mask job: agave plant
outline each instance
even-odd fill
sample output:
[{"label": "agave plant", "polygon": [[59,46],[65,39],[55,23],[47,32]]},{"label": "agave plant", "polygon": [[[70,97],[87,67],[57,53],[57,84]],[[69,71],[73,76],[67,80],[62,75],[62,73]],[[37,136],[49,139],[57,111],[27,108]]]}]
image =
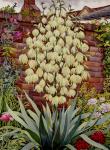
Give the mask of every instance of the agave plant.
[{"label": "agave plant", "polygon": [[[30,143],[26,144],[23,148],[22,150],[28,150],[34,147],[35,148],[41,150],[64,150],[68,149],[75,150],[74,143],[79,136],[85,140],[87,142],[93,146],[99,148],[99,149],[108,150],[106,147],[93,141],[85,134],[94,124],[103,122],[101,121],[103,120],[96,121],[98,120],[92,120],[92,114],[82,114],[81,110],[78,108],[76,108],[76,101],[74,101],[72,105],[67,109],[63,109],[59,111],[59,110],[54,108],[52,111],[46,103],[46,107],[43,107],[43,112],[40,111],[36,105],[29,96],[25,93],[26,96],[28,100],[31,104],[34,110],[35,111],[29,110],[25,110],[21,100],[19,99],[20,106],[21,112],[18,112],[12,111],[7,105],[8,111],[13,118],[17,121],[25,128],[24,133],[29,137],[30,141]],[[90,117],[89,122],[86,122],[82,123],[82,119],[88,117]]]}]

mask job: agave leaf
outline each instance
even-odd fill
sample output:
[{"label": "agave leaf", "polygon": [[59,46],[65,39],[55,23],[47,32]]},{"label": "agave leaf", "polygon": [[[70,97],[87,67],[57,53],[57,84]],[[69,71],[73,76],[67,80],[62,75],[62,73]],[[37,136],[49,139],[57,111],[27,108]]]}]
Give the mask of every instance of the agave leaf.
[{"label": "agave leaf", "polygon": [[26,122],[22,120],[24,119],[22,119],[10,109],[8,105],[6,105],[9,113],[14,119],[27,129],[28,129],[28,127],[26,123],[24,123]]},{"label": "agave leaf", "polygon": [[109,150],[109,149],[102,145],[90,139],[87,135],[83,134],[81,134],[80,137],[86,141],[86,142],[95,147],[103,150]]},{"label": "agave leaf", "polygon": [[110,115],[109,114],[106,116],[104,116],[100,119],[98,121],[96,124],[96,125],[100,125],[104,123],[105,122],[110,119]]},{"label": "agave leaf", "polygon": [[33,111],[29,110],[27,110],[27,111],[32,118],[36,123],[37,128],[39,128],[39,118]]},{"label": "agave leaf", "polygon": [[66,138],[68,133],[68,129],[69,123],[67,114],[63,114],[65,115],[65,120],[64,125],[63,132],[61,136],[61,142],[63,145]]},{"label": "agave leaf", "polygon": [[65,126],[66,114],[65,116],[64,108],[63,108],[59,115],[60,125],[60,135],[62,136]]},{"label": "agave leaf", "polygon": [[64,147],[66,147],[70,150],[77,150],[73,145],[69,144]]},{"label": "agave leaf", "polygon": [[74,124],[72,125],[67,137],[66,136],[65,143],[66,144],[70,143],[73,138],[74,138],[74,134],[79,125],[81,121],[81,113],[78,117],[78,119],[75,123],[75,126]]},{"label": "agave leaf", "polygon": [[20,107],[23,119],[24,119],[28,126],[30,130],[32,130],[34,132],[38,132],[36,126],[35,127],[35,122],[30,118],[25,110],[25,109],[20,99],[18,97],[19,101]]},{"label": "agave leaf", "polygon": [[39,110],[37,106],[28,95],[24,90],[27,100],[31,103],[31,104],[35,111],[38,116],[39,118],[41,113]]},{"label": "agave leaf", "polygon": [[42,113],[40,116],[39,129],[39,131],[41,139],[41,141],[43,148],[47,143],[49,145],[50,144],[49,141],[47,130],[45,125],[44,124],[43,118],[42,117]]},{"label": "agave leaf", "polygon": [[56,119],[56,120],[54,124],[54,129],[52,143],[52,149],[56,148],[56,150],[58,146],[59,147],[61,142],[60,141],[60,129],[59,131],[60,127],[60,123],[59,120]]},{"label": "agave leaf", "polygon": [[35,147],[33,143],[31,142],[30,142],[24,146],[21,150],[30,150]]}]

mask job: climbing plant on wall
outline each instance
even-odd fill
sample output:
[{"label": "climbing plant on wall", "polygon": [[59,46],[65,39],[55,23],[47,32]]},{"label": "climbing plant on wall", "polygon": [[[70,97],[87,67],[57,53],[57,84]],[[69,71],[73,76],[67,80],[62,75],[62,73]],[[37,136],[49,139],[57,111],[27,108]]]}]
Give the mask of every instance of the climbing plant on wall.
[{"label": "climbing plant on wall", "polygon": [[101,40],[101,42],[100,46],[103,47],[105,47],[105,55],[104,59],[105,71],[104,72],[106,77],[110,77],[110,23],[106,22],[102,22],[104,23],[101,23],[98,29],[96,30],[98,34],[97,33],[97,38],[100,42]]}]

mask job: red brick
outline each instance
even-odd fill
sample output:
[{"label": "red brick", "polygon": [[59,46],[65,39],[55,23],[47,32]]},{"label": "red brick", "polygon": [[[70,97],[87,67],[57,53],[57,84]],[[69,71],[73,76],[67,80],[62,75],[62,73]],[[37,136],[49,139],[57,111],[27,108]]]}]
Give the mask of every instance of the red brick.
[{"label": "red brick", "polygon": [[103,83],[104,82],[104,78],[99,78],[91,77],[88,81],[91,83]]},{"label": "red brick", "polygon": [[103,72],[97,72],[89,71],[91,77],[94,77],[103,78],[104,76]]},{"label": "red brick", "polygon": [[104,66],[100,63],[96,62],[87,61],[83,63],[85,64],[84,65],[88,66],[89,67],[99,67]]}]

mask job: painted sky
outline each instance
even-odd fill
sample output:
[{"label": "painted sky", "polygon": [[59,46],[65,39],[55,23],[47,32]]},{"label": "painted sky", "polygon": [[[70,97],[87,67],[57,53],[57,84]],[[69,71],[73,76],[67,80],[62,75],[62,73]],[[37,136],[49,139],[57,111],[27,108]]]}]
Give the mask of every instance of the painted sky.
[{"label": "painted sky", "polygon": [[[70,3],[71,4],[73,9],[78,10],[82,9],[82,7],[86,6],[84,5],[91,7],[91,8],[104,6],[109,5],[110,5],[110,0],[65,0],[66,4],[67,7]],[[19,12],[23,4],[23,1],[25,0],[0,0],[0,8],[5,6],[10,5],[11,5],[12,7],[13,3],[17,2],[17,12]],[[39,4],[43,1],[45,3],[47,3],[48,8],[49,6],[49,5],[51,2],[51,0],[36,0],[36,4],[41,10],[41,5]]]}]

